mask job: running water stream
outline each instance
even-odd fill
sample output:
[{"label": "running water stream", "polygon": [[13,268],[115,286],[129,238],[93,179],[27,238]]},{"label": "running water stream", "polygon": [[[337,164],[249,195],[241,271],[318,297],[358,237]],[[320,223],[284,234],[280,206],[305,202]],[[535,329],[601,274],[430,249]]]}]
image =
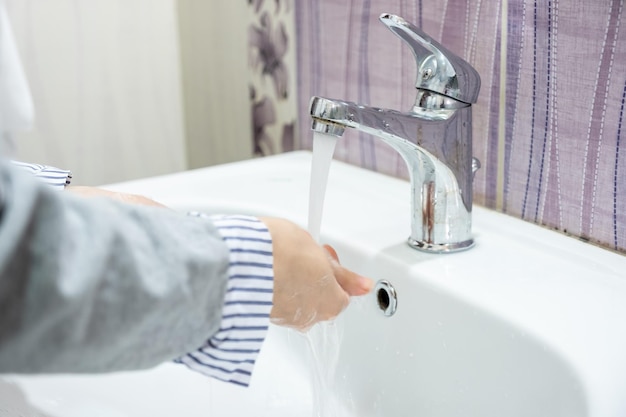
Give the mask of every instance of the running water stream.
[{"label": "running water stream", "polygon": [[313,153],[311,169],[309,197],[308,230],[312,237],[319,243],[323,208],[324,200],[328,178],[329,171],[336,143],[338,137],[318,132],[314,132],[313,147]]},{"label": "running water stream", "polygon": [[[308,344],[312,371],[313,417],[340,417],[340,408],[331,386],[339,355],[340,333],[334,321],[318,323],[305,334]],[[337,137],[314,131],[313,146],[313,153],[311,171],[309,196],[308,231],[319,244],[324,200],[330,167],[336,143]]]}]

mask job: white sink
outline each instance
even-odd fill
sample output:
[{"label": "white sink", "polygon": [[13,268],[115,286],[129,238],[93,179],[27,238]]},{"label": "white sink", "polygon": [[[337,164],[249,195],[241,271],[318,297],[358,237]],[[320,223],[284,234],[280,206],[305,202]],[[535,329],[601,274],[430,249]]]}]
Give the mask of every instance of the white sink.
[{"label": "white sink", "polygon": [[[387,318],[380,309],[376,292],[355,301],[335,323],[314,328],[309,337],[273,326],[263,348],[248,390],[198,376],[180,365],[166,364],[150,371],[82,376],[0,376],[0,416],[94,417],[101,416],[323,416],[516,417],[624,417],[626,413],[626,257],[593,246],[498,213],[475,207],[473,214],[476,248],[449,256],[418,253],[404,244],[410,230],[409,183],[334,161],[331,169],[322,230],[323,241],[335,245],[343,264],[374,279],[390,281],[398,293],[397,314]],[[109,188],[148,195],[176,209],[215,212],[239,212],[285,216],[304,225],[307,213],[310,152],[294,153],[116,185]]]}]

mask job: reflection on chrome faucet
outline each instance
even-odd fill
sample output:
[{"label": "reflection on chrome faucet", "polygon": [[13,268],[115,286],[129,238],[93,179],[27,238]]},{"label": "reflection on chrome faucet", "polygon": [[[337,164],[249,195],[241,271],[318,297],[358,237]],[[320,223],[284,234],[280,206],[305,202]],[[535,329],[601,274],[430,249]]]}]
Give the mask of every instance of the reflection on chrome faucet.
[{"label": "reflection on chrome faucet", "polygon": [[472,121],[471,104],[476,102],[480,86],[480,77],[472,66],[440,45],[419,29],[398,16],[383,13],[379,18],[393,32],[410,46],[416,59],[418,72],[416,81],[417,95],[415,104],[409,112],[401,112],[364,106],[355,103],[318,97],[312,97],[310,105],[313,130],[339,136],[349,127],[378,137],[398,151],[408,165],[412,187],[412,231],[407,243],[414,248],[437,253],[451,252],[470,248],[474,243],[471,232],[472,186],[474,172],[480,167],[479,161],[472,157]]}]

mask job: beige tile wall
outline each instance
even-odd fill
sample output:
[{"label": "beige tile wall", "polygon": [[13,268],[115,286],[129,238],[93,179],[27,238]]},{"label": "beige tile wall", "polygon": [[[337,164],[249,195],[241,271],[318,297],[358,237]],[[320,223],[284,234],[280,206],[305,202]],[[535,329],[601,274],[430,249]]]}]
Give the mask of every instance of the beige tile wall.
[{"label": "beige tile wall", "polygon": [[178,4],[184,97],[185,125],[188,141],[187,153],[189,167],[193,168],[249,158],[252,156],[251,125],[251,115],[249,103],[248,77],[247,30],[249,24],[247,2],[227,0],[179,0]]}]

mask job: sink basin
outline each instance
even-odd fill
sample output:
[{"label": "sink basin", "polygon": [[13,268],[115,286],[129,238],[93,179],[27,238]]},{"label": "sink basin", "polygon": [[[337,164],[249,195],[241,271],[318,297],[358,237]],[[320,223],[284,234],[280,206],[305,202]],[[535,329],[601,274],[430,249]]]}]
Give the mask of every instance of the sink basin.
[{"label": "sink basin", "polygon": [[[0,376],[0,416],[102,416],[315,416],[526,417],[624,417],[626,410],[626,257],[501,214],[475,206],[472,217],[476,248],[449,256],[419,253],[404,244],[410,230],[409,183],[334,161],[331,167],[322,231],[322,240],[335,246],[344,265],[374,279],[388,281],[397,294],[397,311],[391,317],[384,314],[390,292],[373,293],[355,300],[337,320],[314,327],[307,335],[272,325],[248,389],[234,386],[200,376],[179,365],[167,364],[145,371],[102,375]],[[284,216],[304,225],[307,217],[310,152],[293,153],[109,186],[108,188],[148,195],[177,210]]]}]

